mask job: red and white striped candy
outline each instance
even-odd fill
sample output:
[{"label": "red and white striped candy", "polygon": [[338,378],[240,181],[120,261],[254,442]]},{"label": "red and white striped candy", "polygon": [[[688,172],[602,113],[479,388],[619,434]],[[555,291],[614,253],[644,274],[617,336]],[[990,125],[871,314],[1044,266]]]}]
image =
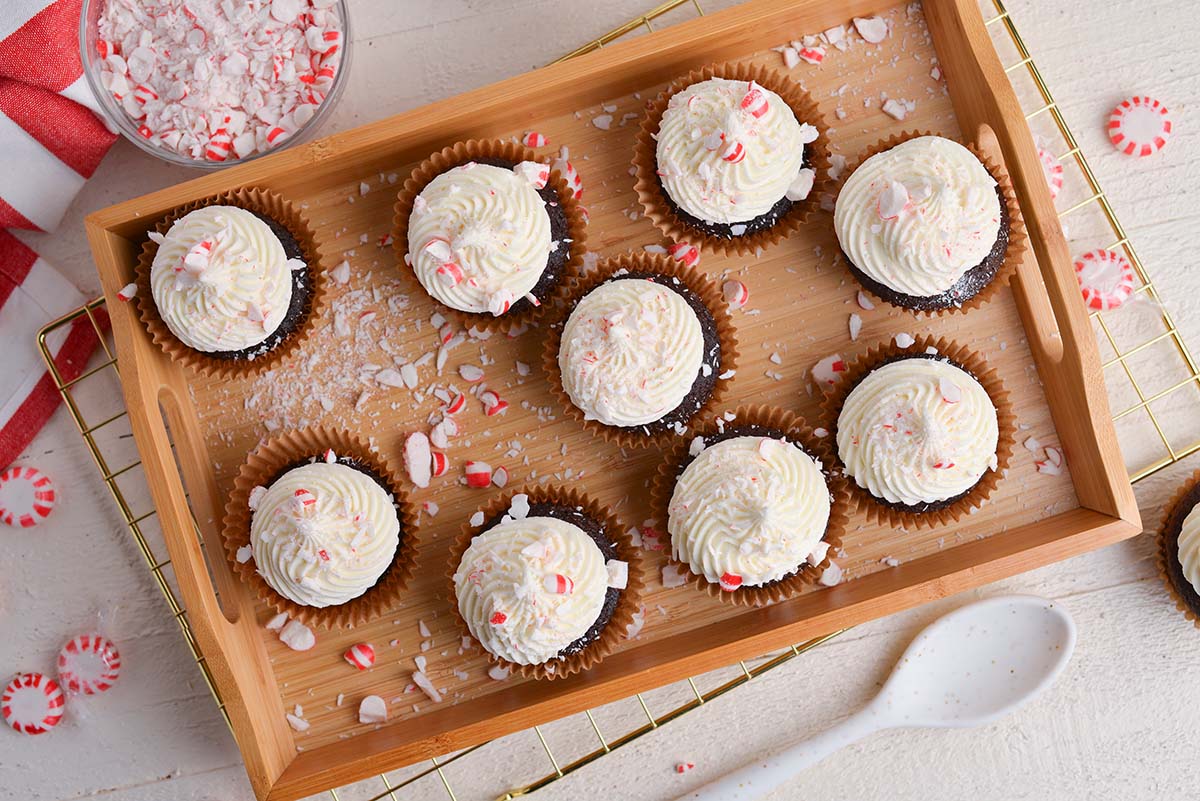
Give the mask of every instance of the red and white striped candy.
[{"label": "red and white striped candy", "polygon": [[722,286],[722,292],[724,297],[730,308],[735,309],[742,308],[748,302],[749,294],[748,289],[744,283],[735,279],[731,279],[724,282]]},{"label": "red and white striped candy", "polygon": [[205,158],[211,161],[221,162],[226,160],[230,154],[232,147],[232,137],[226,129],[222,128],[216,131],[209,140],[205,152]]},{"label": "red and white striped candy", "polygon": [[491,416],[504,412],[508,407],[508,403],[502,399],[498,394],[491,390],[486,390],[479,396],[486,415]]},{"label": "red and white striped candy", "polygon": [[464,394],[455,394],[444,409],[444,412],[449,415],[454,415],[461,411],[465,406],[466,399]]},{"label": "red and white striped candy", "polygon": [[546,591],[553,594],[572,594],[574,587],[574,583],[572,579],[561,574],[548,574],[544,576],[543,585]]},{"label": "red and white striped candy", "polygon": [[360,643],[352,646],[344,653],[344,659],[351,665],[360,670],[365,670],[373,666],[375,662],[375,652],[372,646],[368,643]]},{"label": "red and white striped candy", "polygon": [[439,327],[438,333],[438,337],[441,344],[446,344],[454,337],[455,329],[452,323],[446,322]]},{"label": "red and white striped candy", "polygon": [[55,506],[56,494],[50,478],[34,467],[22,466],[12,466],[0,472],[0,520],[8,526],[26,528],[34,527],[47,517]]},{"label": "red and white striped candy", "polygon": [[740,108],[756,118],[762,117],[769,109],[769,102],[766,94],[762,87],[751,81],[747,92],[742,99],[740,103]]},{"label": "red and white striped candy", "polygon": [[1131,264],[1125,257],[1114,251],[1103,249],[1097,249],[1083,254],[1075,262],[1075,272],[1085,304],[1091,309],[1102,311],[1117,309],[1132,295],[1135,283],[1134,272]]},{"label": "red and white striped candy", "polygon": [[510,309],[516,298],[512,291],[505,288],[503,288],[491,294],[488,298],[488,311],[494,316],[500,316],[506,313]]},{"label": "red and white striped candy", "polygon": [[122,301],[127,302],[131,300],[136,296],[138,287],[136,283],[129,283],[118,292],[117,295],[118,299]]},{"label": "red and white striped candy", "polygon": [[32,735],[44,733],[58,724],[62,719],[64,708],[64,696],[58,683],[40,673],[32,672],[17,675],[6,687],[0,699],[0,710],[6,722],[16,731]]},{"label": "red and white striped candy", "polygon": [[120,674],[121,662],[119,653],[114,643],[107,638],[97,635],[79,635],[67,642],[60,651],[57,661],[57,670],[60,683],[69,692],[89,695],[106,691],[116,682]]},{"label": "red and white striped candy", "polygon": [[293,511],[297,514],[303,514],[315,508],[316,502],[315,496],[310,490],[303,488],[296,489],[291,500]]},{"label": "red and white striped candy", "polygon": [[806,47],[796,51],[799,58],[810,64],[816,65],[822,63],[826,53],[824,47],[815,46],[810,48]]},{"label": "red and white striped candy", "polygon": [[275,126],[266,134],[266,141],[272,145],[276,144],[289,136],[289,133],[283,128],[279,126]]},{"label": "red and white striped candy", "polygon": [[745,149],[741,143],[736,141],[729,141],[725,149],[722,154],[722,160],[735,164],[741,162],[745,157]]},{"label": "red and white striped candy", "polygon": [[433,451],[431,454],[431,476],[436,477],[444,475],[448,469],[448,458],[443,452]]},{"label": "red and white striped candy", "polygon": [[542,147],[547,145],[547,137],[536,131],[530,131],[525,133],[522,139],[522,144],[527,147],[534,148]]},{"label": "red and white striped candy", "polygon": [[669,254],[678,261],[682,262],[685,266],[691,267],[699,264],[700,254],[699,249],[693,245],[685,242],[673,244],[669,249]]},{"label": "red and white striped candy", "polygon": [[157,100],[159,96],[153,89],[143,84],[139,84],[134,88],[133,96],[136,102],[143,105],[151,100]]},{"label": "red and white striped candy", "polygon": [[719,586],[723,591],[732,592],[741,586],[743,580],[741,576],[726,571],[720,578]]},{"label": "red and white striped candy", "polygon": [[475,488],[485,488],[491,486],[492,476],[492,469],[487,463],[468,460],[465,465],[465,474],[468,486]]},{"label": "red and white striped candy", "polygon": [[449,286],[456,286],[464,280],[464,275],[460,266],[453,262],[446,262],[437,267],[436,274]]},{"label": "red and white striped candy", "polygon": [[1119,103],[1110,114],[1108,125],[1108,135],[1115,148],[1128,155],[1143,156],[1152,155],[1163,148],[1172,131],[1172,123],[1167,108],[1157,100],[1146,96],[1134,96]]},{"label": "red and white striped candy", "polygon": [[453,255],[449,240],[442,237],[433,237],[423,245],[423,249],[431,255],[437,262],[444,263],[452,261]]},{"label": "red and white striped candy", "polygon": [[1038,147],[1037,153],[1042,166],[1051,197],[1055,199],[1062,189],[1064,178],[1064,167],[1047,149]]},{"label": "red and white striped candy", "polygon": [[846,371],[847,367],[840,354],[834,354],[819,361],[812,369],[812,377],[820,384],[833,385],[839,380],[840,374]]},{"label": "red and white striped candy", "polygon": [[517,175],[526,179],[535,189],[540,190],[545,187],[549,177],[550,169],[549,165],[534,161],[523,161],[513,167],[513,172]]},{"label": "red and white striped candy", "polygon": [[561,175],[566,182],[570,190],[572,190],[576,199],[580,198],[583,192],[582,179],[571,163],[564,157],[560,156],[552,161],[550,169],[559,171]]}]

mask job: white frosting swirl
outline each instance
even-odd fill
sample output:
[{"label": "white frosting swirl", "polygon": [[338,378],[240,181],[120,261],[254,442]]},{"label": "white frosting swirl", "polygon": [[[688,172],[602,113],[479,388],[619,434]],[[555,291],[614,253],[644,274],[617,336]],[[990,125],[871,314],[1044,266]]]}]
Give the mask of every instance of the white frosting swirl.
[{"label": "white frosting swirl", "polygon": [[1187,514],[1182,523],[1177,543],[1179,561],[1183,575],[1197,593],[1200,593],[1200,503]]},{"label": "white frosting swirl", "polygon": [[691,306],[677,291],[644,278],[618,278],[600,285],[579,301],[565,325],[558,357],[564,388],[574,405],[583,411],[585,417],[613,426],[637,426],[656,421],[679,406],[689,393],[701,369],[704,355],[704,338],[700,322]]},{"label": "white frosting swirl", "polygon": [[240,351],[263,342],[279,327],[288,310],[292,294],[291,268],[301,263],[289,261],[279,240],[266,223],[250,212],[237,207],[217,205],[194,210],[175,222],[160,243],[151,268],[151,290],[158,312],[170,331],[187,346],[203,352]]},{"label": "white frosting swirl", "polygon": [[827,530],[831,507],[830,494],[819,463],[800,448],[784,440],[754,436],[739,436],[717,442],[701,451],[678,478],[668,508],[668,525],[673,557],[713,583],[720,583],[726,574],[740,577],[742,586],[758,586],[781,578],[795,571],[815,549]]},{"label": "white frosting swirl", "polygon": [[834,226],[841,248],[853,264],[870,278],[901,293],[923,298],[947,292],[968,270],[982,263],[997,242],[1001,223],[1001,208],[994,178],[972,152],[957,142],[934,135],[914,138],[867,159],[848,178],[835,203]]},{"label": "white frosting swirl", "polygon": [[[501,314],[508,309],[503,302],[515,303],[533,289],[544,272],[552,249],[566,245],[552,242],[550,220],[543,200],[528,179],[509,169],[471,162],[438,175],[418,195],[409,221],[408,236],[409,259],[419,281],[432,297],[450,307],[464,312]],[[447,252],[461,274],[444,270]],[[448,250],[428,245],[439,240],[448,244]]]},{"label": "white frosting swirl", "polygon": [[[258,571],[272,588],[295,603],[316,608],[340,604],[364,594],[392,564],[399,542],[399,520],[392,496],[363,471],[338,463],[318,462],[291,469],[268,487],[251,518],[251,547]],[[313,503],[303,503],[310,495]]]},{"label": "white frosting swirl", "polygon": [[[472,635],[493,655],[520,665],[540,664],[556,657],[560,651],[585,634],[598,618],[605,602],[608,580],[604,556],[591,537],[575,525],[556,518],[535,516],[516,520],[507,519],[474,537],[464,554],[454,577],[458,608]],[[573,582],[572,591],[560,593],[547,588],[558,575]]]},{"label": "white frosting swirl", "polygon": [[892,362],[869,372],[849,394],[838,417],[837,446],[847,474],[875,497],[910,506],[950,499],[972,488],[989,469],[997,469],[998,426],[996,409],[985,389],[971,374],[941,359],[914,357]]},{"label": "white frosting swirl", "polygon": [[656,158],[659,176],[668,195],[685,212],[705,222],[727,224],[746,222],[766,213],[785,196],[801,174],[805,145],[818,138],[815,127],[798,122],[792,110],[778,94],[750,82],[713,78],[692,85],[670,97],[657,133]]}]

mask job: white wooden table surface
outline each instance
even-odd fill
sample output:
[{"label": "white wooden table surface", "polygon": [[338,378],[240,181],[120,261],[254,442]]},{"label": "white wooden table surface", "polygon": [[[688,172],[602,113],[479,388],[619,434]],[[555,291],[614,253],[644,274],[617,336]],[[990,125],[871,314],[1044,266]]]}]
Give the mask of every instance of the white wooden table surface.
[{"label": "white wooden table surface", "polygon": [[[1173,609],[1154,572],[1152,538],[1145,536],[983,589],[978,595],[1025,591],[1058,599],[1074,613],[1081,631],[1076,656],[1063,677],[1046,695],[1003,722],[974,731],[913,731],[876,736],[836,755],[776,794],[774,798],[920,799],[1168,799],[1196,797],[1200,719],[1200,634]],[[89,714],[37,739],[0,732],[0,797],[18,799],[251,799],[239,755],[67,416],[60,412],[22,459],[52,474],[63,494],[52,521],[31,532],[0,530],[0,673],[49,668],[63,638],[87,627],[96,610],[118,608],[110,624],[125,655],[126,670],[118,687],[89,706]],[[1195,24],[1180,0],[1113,0],[1102,4],[1067,0],[1010,0],[1011,10],[1145,262],[1163,288],[1193,347],[1200,348],[1200,191],[1200,110],[1195,103],[1200,67]],[[794,736],[806,735],[850,712],[876,690],[898,654],[921,625],[968,599],[961,596],[857,629],[543,791],[539,798],[668,799]],[[651,0],[508,0],[353,0],[356,52],[351,81],[332,128],[347,128],[533,68],[646,9]],[[98,290],[80,222],[91,211],[189,177],[191,173],[162,166],[119,142],[54,234],[22,236],[91,295]],[[1104,139],[1101,122],[1116,100],[1133,93],[1153,93],[1173,109],[1176,133],[1163,155],[1141,162],[1115,154]],[[545,766],[530,734],[489,748],[448,772],[468,798],[490,798]],[[1200,455],[1137,486],[1146,526],[1156,527],[1165,501],[1182,478],[1200,465]],[[403,798],[445,798],[435,777],[417,783]],[[343,793],[342,798],[365,798],[383,788],[377,784]],[[696,763],[694,771],[679,777],[672,769],[680,759]]]}]

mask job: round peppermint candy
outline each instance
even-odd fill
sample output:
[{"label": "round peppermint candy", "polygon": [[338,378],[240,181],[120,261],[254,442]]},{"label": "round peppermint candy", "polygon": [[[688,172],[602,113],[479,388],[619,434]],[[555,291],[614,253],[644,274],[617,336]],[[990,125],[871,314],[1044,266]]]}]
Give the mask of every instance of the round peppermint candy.
[{"label": "round peppermint candy", "polygon": [[1135,283],[1134,272],[1131,264],[1124,256],[1114,251],[1103,249],[1097,249],[1083,254],[1074,263],[1076,275],[1085,304],[1091,309],[1102,311],[1112,310],[1120,307],[1132,295]]},{"label": "round peppermint candy", "polygon": [[1119,103],[1110,114],[1108,125],[1109,137],[1115,148],[1128,155],[1143,156],[1152,155],[1163,148],[1172,130],[1172,123],[1167,108],[1155,99],[1144,96],[1134,96]]},{"label": "round peppermint candy", "polygon": [[120,676],[121,660],[117,648],[109,639],[98,635],[79,635],[67,642],[60,651],[57,663],[59,680],[68,692],[91,695],[102,692],[110,688]]},{"label": "round peppermint candy", "polygon": [[0,472],[0,518],[7,526],[29,528],[37,525],[49,515],[54,506],[56,495],[50,478],[35,468],[26,466],[12,466]]},{"label": "round peppermint candy", "polygon": [[59,723],[63,716],[64,696],[57,682],[39,673],[32,672],[19,674],[7,685],[0,700],[0,709],[6,722],[18,732],[33,735],[44,733]]}]

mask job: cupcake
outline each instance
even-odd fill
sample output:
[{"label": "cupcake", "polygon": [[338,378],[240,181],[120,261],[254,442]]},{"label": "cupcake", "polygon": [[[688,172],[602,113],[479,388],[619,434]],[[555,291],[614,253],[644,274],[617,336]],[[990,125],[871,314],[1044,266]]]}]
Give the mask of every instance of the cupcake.
[{"label": "cupcake", "polygon": [[581,496],[551,487],[520,492],[498,500],[488,510],[477,512],[452,554],[450,577],[458,614],[467,631],[495,660],[527,677],[559,678],[592,666],[610,651],[632,621],[640,586],[631,544],[611,515]]},{"label": "cupcake", "polygon": [[823,122],[812,100],[797,85],[762,67],[728,64],[709,67],[672,84],[651,107],[643,124],[634,164],[638,174],[638,192],[648,214],[670,238],[708,246],[720,252],[745,253],[776,241],[800,224],[815,204],[818,180],[825,175]]},{"label": "cupcake", "polygon": [[1200,471],[1182,487],[1171,502],[1164,522],[1159,534],[1158,569],[1179,609],[1195,626],[1200,627]]},{"label": "cupcake", "polygon": [[295,348],[306,334],[319,291],[317,264],[306,222],[280,197],[260,190],[241,190],[180,209],[149,233],[138,264],[139,308],[152,336],[169,354],[210,374],[253,374]]},{"label": "cupcake", "polygon": [[900,526],[913,524],[928,525],[948,522],[987,498],[1007,464],[1013,434],[1012,416],[1007,404],[1007,395],[996,376],[979,357],[954,344],[922,338],[905,350],[892,345],[871,351],[848,370],[839,391],[828,402],[839,461],[872,519]]},{"label": "cupcake", "polygon": [[550,329],[544,360],[551,385],[566,407],[584,424],[626,446],[643,445],[684,433],[692,420],[720,396],[736,361],[736,345],[731,322],[717,286],[704,275],[665,256],[629,255],[602,262],[594,273],[571,289],[561,317]]},{"label": "cupcake", "polygon": [[370,448],[345,432],[315,430],[296,432],[271,441],[249,458],[239,475],[225,515],[225,546],[245,578],[250,578],[268,603],[296,618],[326,625],[354,625],[390,607],[411,575],[412,554],[411,539],[412,517],[392,471]]},{"label": "cupcake", "polygon": [[397,202],[395,244],[412,276],[432,299],[464,319],[466,326],[510,329],[530,320],[563,281],[576,273],[584,251],[583,221],[577,202],[562,176],[534,158],[533,152],[507,141],[469,141],[444,150],[422,163],[406,182]]},{"label": "cupcake", "polygon": [[665,517],[673,561],[688,572],[694,583],[720,599],[746,605],[762,605],[790,597],[817,580],[829,564],[828,551],[840,547],[840,535],[847,521],[845,489],[826,464],[828,456],[801,419],[781,410],[754,406],[721,417],[669,457],[658,474],[653,492],[655,508]]},{"label": "cupcake", "polygon": [[889,303],[913,310],[930,312],[958,308],[978,297],[978,302],[986,301],[985,289],[1003,284],[995,282],[1005,267],[1014,220],[1020,220],[1006,175],[1003,186],[973,150],[940,136],[924,135],[907,138],[870,155],[849,175],[835,202],[834,227],[843,254],[853,275],[863,287]]}]

